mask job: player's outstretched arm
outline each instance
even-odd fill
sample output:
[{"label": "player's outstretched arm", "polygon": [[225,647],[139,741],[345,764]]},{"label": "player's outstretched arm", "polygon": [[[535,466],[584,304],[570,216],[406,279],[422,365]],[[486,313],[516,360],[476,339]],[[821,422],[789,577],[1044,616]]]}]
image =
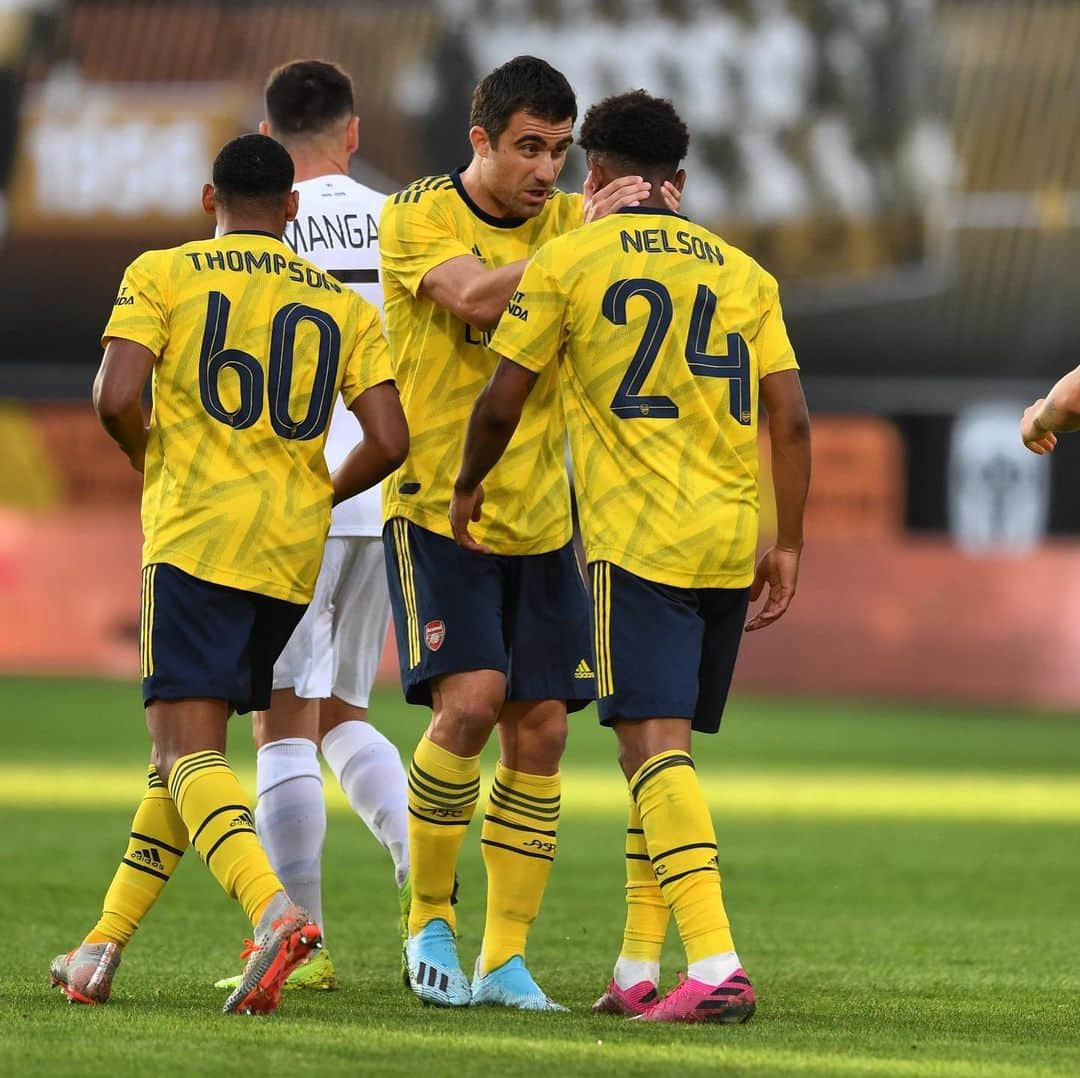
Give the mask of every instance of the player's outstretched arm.
[{"label": "player's outstretched arm", "polygon": [[1025,410],[1021,423],[1021,436],[1026,448],[1039,455],[1053,451],[1058,441],[1054,432],[1072,432],[1080,429],[1080,367],[1067,374],[1055,384],[1045,398],[1040,398]]},{"label": "player's outstretched arm", "polygon": [[363,428],[363,442],[355,446],[332,476],[334,506],[358,494],[380,482],[404,463],[409,451],[409,431],[397,389],[393,382],[382,382],[368,389],[353,401],[349,407]]},{"label": "player's outstretched arm", "polygon": [[537,378],[537,374],[504,357],[475,403],[468,426],[462,463],[455,485],[449,514],[455,540],[463,547],[482,553],[491,552],[474,540],[467,529],[470,521],[479,521],[483,495],[481,483],[504,453],[520,421],[523,406]]},{"label": "player's outstretched arm", "polygon": [[452,313],[464,322],[481,330],[491,330],[495,328],[518,286],[528,260],[520,260],[498,268],[488,268],[476,257],[464,255],[450,259],[426,272],[420,286],[420,294]]},{"label": "player's outstretched arm", "polygon": [[756,601],[768,585],[766,605],[747,623],[746,631],[754,631],[772,624],[786,612],[796,591],[800,558],[803,542],[803,521],[811,468],[810,421],[800,380],[797,370],[786,370],[766,376],[760,383],[761,398],[768,414],[772,459],[772,473],[777,511],[777,536],[775,545],[759,560],[751,590],[751,600]]},{"label": "player's outstretched arm", "polygon": [[93,405],[104,428],[125,453],[134,468],[142,473],[147,440],[147,429],[141,401],[143,391],[156,359],[153,353],[143,345],[121,338],[112,338],[107,343],[103,357],[93,385],[92,395]]}]

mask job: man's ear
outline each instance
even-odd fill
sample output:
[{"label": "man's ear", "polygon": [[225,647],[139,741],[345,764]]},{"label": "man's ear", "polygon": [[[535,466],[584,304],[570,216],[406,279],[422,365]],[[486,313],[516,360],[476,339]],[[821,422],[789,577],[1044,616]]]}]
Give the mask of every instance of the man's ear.
[{"label": "man's ear", "polygon": [[469,138],[474,154],[482,158],[488,157],[495,149],[485,128],[481,126],[477,125],[470,128],[469,134]]},{"label": "man's ear", "polygon": [[299,207],[299,192],[296,190],[291,191],[286,204],[286,221],[293,221],[297,215]]},{"label": "man's ear", "polygon": [[604,155],[596,153],[590,153],[586,155],[586,159],[589,171],[593,178],[596,190],[599,191],[609,183],[611,179],[605,167]]},{"label": "man's ear", "polygon": [[680,168],[677,172],[674,178],[674,185],[681,194],[684,189],[687,177],[686,170]]},{"label": "man's ear", "polygon": [[213,185],[208,183],[203,186],[201,198],[201,202],[204,212],[212,216],[216,214],[216,204]]},{"label": "man's ear", "polygon": [[259,122],[258,127],[258,132],[262,135],[269,137],[270,135],[269,125],[267,121],[265,120]]},{"label": "man's ear", "polygon": [[346,151],[350,157],[357,152],[359,145],[359,117],[354,115],[349,121],[346,130]]}]

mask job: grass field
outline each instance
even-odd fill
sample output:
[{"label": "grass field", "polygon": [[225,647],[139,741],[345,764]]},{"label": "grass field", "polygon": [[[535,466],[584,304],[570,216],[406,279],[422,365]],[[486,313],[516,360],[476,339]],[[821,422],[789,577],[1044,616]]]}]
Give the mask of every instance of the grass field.
[{"label": "grass field", "polygon": [[[289,993],[278,1016],[264,1020],[221,1017],[213,979],[234,969],[246,923],[194,856],[189,856],[126,954],[107,1008],[76,1008],[47,987],[50,957],[75,945],[94,920],[141,790],[147,747],[136,687],[110,682],[0,679],[0,709],[7,733],[0,768],[0,856],[13,936],[0,978],[0,1073],[347,1074],[457,1076],[520,1074],[601,1075],[1080,1075],[1080,723],[1060,718],[740,699],[730,707],[722,736],[698,744],[699,771],[713,800],[725,886],[739,950],[760,994],[759,1012],[746,1027],[656,1028],[591,1017],[587,1008],[606,982],[621,934],[622,837],[625,794],[613,761],[611,739],[587,714],[574,720],[566,765],[559,859],[530,947],[530,964],[548,992],[573,1008],[565,1017],[486,1011],[453,1013],[421,1008],[397,981],[396,898],[388,861],[327,780],[331,814],[324,869],[327,940],[343,984],[335,993]],[[463,853],[460,922],[463,963],[471,968],[482,925],[483,871],[475,825]],[[387,692],[374,702],[383,729],[406,750],[415,742],[424,716]],[[246,720],[234,720],[231,754],[250,790],[254,764]],[[665,982],[672,983],[683,957],[673,934],[665,954]]]}]

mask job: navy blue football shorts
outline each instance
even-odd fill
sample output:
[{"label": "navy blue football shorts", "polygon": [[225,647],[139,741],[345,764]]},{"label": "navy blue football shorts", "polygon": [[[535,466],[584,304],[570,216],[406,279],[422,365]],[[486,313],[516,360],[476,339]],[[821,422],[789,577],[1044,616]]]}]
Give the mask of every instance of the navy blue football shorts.
[{"label": "navy blue football shorts", "polygon": [[497,670],[507,676],[507,700],[565,700],[569,711],[578,711],[594,699],[594,677],[587,595],[571,543],[556,551],[524,556],[484,555],[463,549],[455,541],[399,517],[387,521],[382,532],[403,691],[408,703],[432,706],[431,682],[446,675],[474,670]]},{"label": "navy blue football shorts", "polygon": [[716,733],[720,726],[743,632],[749,599],[749,588],[681,588],[649,581],[607,562],[590,564],[599,717],[602,724],[659,717],[691,719],[694,732]]},{"label": "navy blue football shorts", "polygon": [[269,708],[274,665],[307,606],[202,580],[166,563],[147,565],[142,572],[142,602],[140,624],[140,653],[144,707],[156,701],[202,698],[224,700],[238,713]]}]

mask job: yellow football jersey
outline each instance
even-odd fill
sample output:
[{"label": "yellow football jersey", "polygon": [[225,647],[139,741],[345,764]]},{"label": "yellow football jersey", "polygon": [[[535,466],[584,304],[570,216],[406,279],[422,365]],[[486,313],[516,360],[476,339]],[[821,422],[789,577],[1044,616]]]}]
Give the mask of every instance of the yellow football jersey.
[{"label": "yellow football jersey", "polygon": [[279,238],[263,233],[234,233],[142,255],[128,267],[102,340],[121,338],[141,344],[157,356],[152,379],[153,399],[142,496],[143,564],[167,563],[201,579],[299,603],[311,600],[330,520],[331,487],[323,453],[328,422],[337,393],[350,405],[364,390],[394,377],[376,309],[288,248]]},{"label": "yellow football jersey", "polygon": [[587,559],[612,562],[645,579],[681,587],[743,587],[752,581],[758,526],[757,386],[765,375],[798,367],[781,315],[776,280],[747,256],[702,227],[666,210],[626,209],[545,246],[529,264],[511,309],[502,319],[491,344],[492,351],[544,376],[559,368]]},{"label": "yellow football jersey", "polygon": [[[529,257],[548,240],[579,226],[582,218],[582,196],[554,192],[538,217],[526,220],[494,218],[472,203],[456,173],[418,180],[385,202],[379,230],[384,293],[384,315],[396,379],[411,432],[410,459],[384,482],[384,519],[401,516],[431,531],[450,537],[448,511],[472,405],[495,368],[497,357],[489,348],[490,334],[475,329],[417,292],[427,271],[455,257],[473,254],[494,268]],[[515,555],[542,553],[563,547],[571,537],[569,492],[564,455],[564,432],[555,370],[540,378],[508,451],[485,482],[483,521],[473,527],[475,536],[497,553]]]}]

